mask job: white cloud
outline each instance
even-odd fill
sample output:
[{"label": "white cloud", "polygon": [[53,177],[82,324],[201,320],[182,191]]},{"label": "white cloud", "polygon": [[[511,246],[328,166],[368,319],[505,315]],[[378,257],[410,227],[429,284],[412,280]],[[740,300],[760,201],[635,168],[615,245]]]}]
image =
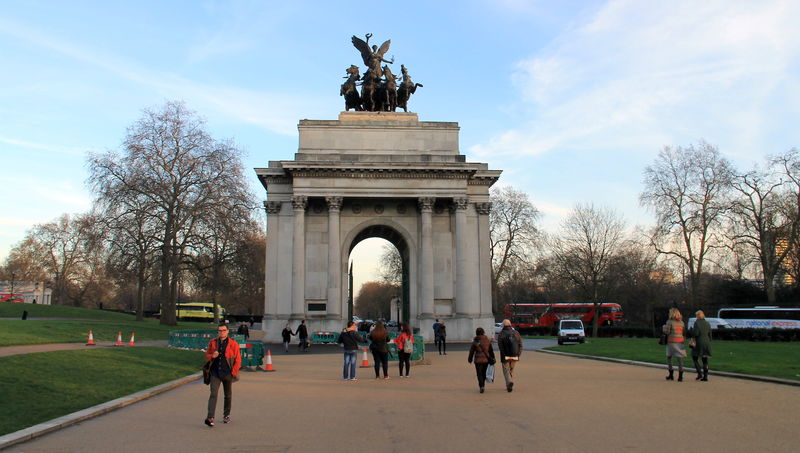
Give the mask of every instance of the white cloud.
[{"label": "white cloud", "polygon": [[[503,154],[539,154],[565,148],[582,149],[616,148],[623,151],[655,150],[676,140],[724,137],[734,153],[759,144],[763,137],[762,126],[780,118],[780,108],[797,104],[796,75],[791,72],[800,52],[800,30],[795,19],[800,16],[800,4],[791,1],[753,2],[644,2],[621,0],[609,2],[586,25],[565,31],[547,51],[519,63],[512,79],[520,91],[522,103],[532,112],[520,126],[500,133],[485,143],[472,147],[471,152],[483,156]],[[794,93],[795,99],[787,99],[783,93]]]},{"label": "white cloud", "polygon": [[0,143],[3,143],[14,146],[43,151],[51,152],[73,156],[83,156],[87,150],[80,148],[58,146],[38,143],[0,136]]}]

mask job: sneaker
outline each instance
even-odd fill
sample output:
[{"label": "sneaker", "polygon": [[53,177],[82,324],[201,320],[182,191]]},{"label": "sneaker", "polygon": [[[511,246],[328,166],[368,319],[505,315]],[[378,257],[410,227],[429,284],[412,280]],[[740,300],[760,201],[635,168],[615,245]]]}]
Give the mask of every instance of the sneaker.
[{"label": "sneaker", "polygon": [[230,416],[224,416],[223,421],[223,423],[227,424],[231,422],[231,420]]},{"label": "sneaker", "polygon": [[383,380],[384,379],[390,379],[390,377],[388,376],[384,376]]},{"label": "sneaker", "polygon": [[480,393],[484,393],[484,387],[480,387]]},{"label": "sneaker", "polygon": [[358,379],[354,377],[349,379],[352,381],[357,381]]},{"label": "sneaker", "polygon": [[514,383],[512,382],[508,384],[507,388],[507,392],[512,392]]},{"label": "sneaker", "polygon": [[204,421],[204,422],[207,426],[211,427],[215,426],[213,418],[206,418]]}]

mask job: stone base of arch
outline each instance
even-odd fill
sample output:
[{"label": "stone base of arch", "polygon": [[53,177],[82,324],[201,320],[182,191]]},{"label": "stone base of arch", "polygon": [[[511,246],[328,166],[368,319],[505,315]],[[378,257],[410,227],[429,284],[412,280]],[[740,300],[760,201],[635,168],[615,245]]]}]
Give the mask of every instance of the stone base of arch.
[{"label": "stone base of arch", "polygon": [[280,332],[288,322],[294,330],[303,318],[310,331],[341,331],[348,321],[348,256],[354,245],[366,237],[384,237],[397,246],[406,263],[407,304],[410,324],[428,341],[433,341],[432,325],[437,317],[447,324],[448,341],[471,341],[478,326],[492,332],[491,272],[489,230],[489,189],[502,173],[482,163],[468,162],[459,151],[457,123],[419,121],[415,113],[342,112],[336,121],[302,120],[299,125],[299,146],[293,160],[271,161],[268,167],[255,170],[266,191],[267,231],[264,326],[267,341],[281,341]]}]

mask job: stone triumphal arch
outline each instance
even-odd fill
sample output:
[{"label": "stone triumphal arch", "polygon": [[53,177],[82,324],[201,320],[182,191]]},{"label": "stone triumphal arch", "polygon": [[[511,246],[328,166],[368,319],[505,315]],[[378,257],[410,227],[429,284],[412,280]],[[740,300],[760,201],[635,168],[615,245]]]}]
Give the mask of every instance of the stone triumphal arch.
[{"label": "stone triumphal arch", "polygon": [[489,189],[502,172],[488,169],[487,164],[467,162],[459,150],[457,122],[420,122],[416,113],[374,112],[342,112],[337,120],[301,120],[299,124],[299,148],[293,160],[271,161],[268,167],[255,170],[267,193],[267,237],[264,326],[269,340],[278,340],[283,325],[305,319],[311,330],[339,331],[347,321],[348,278],[347,269],[349,253],[358,242],[369,237],[382,237],[396,246],[403,259],[403,290],[404,316],[428,340],[432,335],[431,327],[436,317],[447,321],[449,339],[471,340],[476,326],[492,327],[489,225]]}]

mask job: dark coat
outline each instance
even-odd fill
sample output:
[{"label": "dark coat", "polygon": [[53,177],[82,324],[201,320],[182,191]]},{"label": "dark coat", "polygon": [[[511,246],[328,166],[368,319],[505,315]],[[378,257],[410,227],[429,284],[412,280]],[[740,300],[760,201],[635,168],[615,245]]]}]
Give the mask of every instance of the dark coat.
[{"label": "dark coat", "polygon": [[522,355],[522,351],[523,345],[521,337],[519,333],[510,326],[505,326],[501,331],[498,337],[498,347],[500,354],[501,358],[501,362],[506,362],[506,356],[513,356],[509,352],[505,350],[505,338],[510,336],[512,341],[517,342],[519,354],[516,356],[518,357]]},{"label": "dark coat", "polygon": [[388,353],[388,333],[384,331],[384,335],[380,338],[375,334],[375,330],[369,334],[369,339],[371,340],[370,349],[375,352],[382,353]]},{"label": "dark coat", "polygon": [[691,337],[695,340],[696,344],[692,352],[692,357],[708,356],[709,358],[712,354],[711,349],[711,327],[707,320],[703,319],[696,319],[694,324],[690,332]]},{"label": "dark coat", "polygon": [[307,328],[305,324],[300,324],[302,325],[299,325],[295,333],[300,339],[304,339],[308,337],[308,333]]},{"label": "dark coat", "polygon": [[469,351],[468,360],[469,363],[475,362],[476,364],[495,363],[495,355],[491,344],[491,340],[485,335],[479,335],[474,338]]},{"label": "dark coat", "polygon": [[358,350],[359,348],[359,343],[365,343],[366,341],[363,337],[354,331],[345,331],[340,334],[337,343],[343,344],[345,351]]}]

